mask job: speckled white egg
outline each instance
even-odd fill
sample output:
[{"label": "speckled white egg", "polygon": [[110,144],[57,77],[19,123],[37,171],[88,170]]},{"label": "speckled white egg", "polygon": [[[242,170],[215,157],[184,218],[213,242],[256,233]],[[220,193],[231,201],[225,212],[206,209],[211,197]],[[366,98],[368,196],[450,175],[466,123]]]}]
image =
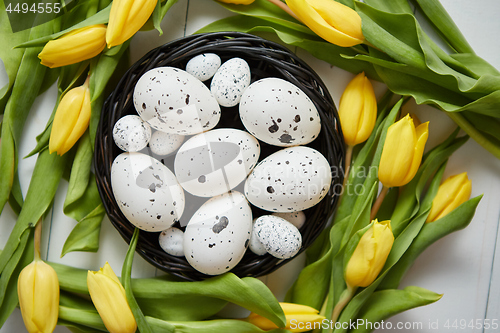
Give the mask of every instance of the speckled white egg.
[{"label": "speckled white egg", "polygon": [[179,219],[183,212],[185,203],[184,192],[171,171],[157,160],[148,155],[136,152],[118,154],[113,163],[111,169],[111,183],[115,199],[124,216],[135,226],[146,231],[160,231],[168,228]]},{"label": "speckled white egg", "polygon": [[199,134],[189,139],[179,149],[174,160],[174,168],[177,179],[183,188],[188,192],[196,196],[209,197],[221,194],[229,191],[245,180],[247,176],[257,163],[260,152],[260,146],[257,140],[247,132],[235,129],[222,128]]},{"label": "speckled white egg", "polygon": [[213,95],[221,106],[230,107],[237,105],[239,103],[243,93],[250,84],[251,76],[249,65],[246,61],[240,58],[232,58],[222,64],[213,77],[211,83],[211,87],[210,89]]},{"label": "speckled white egg", "polygon": [[320,132],[321,128],[320,118],[316,107],[310,99],[300,88],[289,82],[279,78],[264,78],[253,83],[246,89],[241,99],[239,107],[240,117],[246,129],[258,139],[269,144],[279,146],[293,146],[306,144],[314,140]]},{"label": "speckled white egg", "polygon": [[132,152],[141,150],[147,145],[151,138],[151,128],[148,123],[144,122],[141,117],[134,115],[128,115],[119,119],[115,124],[113,128],[113,138],[116,145],[123,150]]},{"label": "speckled white egg", "polygon": [[249,249],[255,254],[260,256],[264,255],[268,252],[267,251],[265,247],[258,238],[256,234],[255,222],[257,219],[256,217],[253,221],[253,223],[252,232],[249,245]]},{"label": "speckled white egg", "polygon": [[189,221],[184,234],[184,254],[190,265],[200,272],[210,275],[216,275],[224,273],[232,269],[242,258],[248,246],[252,229],[252,213],[249,205],[243,194],[233,191],[212,198],[202,205]]},{"label": "speckled white egg", "polygon": [[330,165],[324,156],[313,148],[302,146],[281,149],[262,160],[252,171],[245,182],[244,192],[250,203],[264,210],[275,212],[289,212],[300,211],[312,207],[321,201],[328,193],[332,179]]},{"label": "speckled white egg", "polygon": [[164,156],[168,155],[176,151],[182,144],[184,140],[185,136],[177,134],[166,133],[159,131],[155,131],[152,135],[150,140],[149,145],[151,152],[157,155]]},{"label": "speckled white egg", "polygon": [[187,62],[186,67],[186,71],[203,82],[213,77],[221,65],[221,61],[220,57],[216,54],[212,53],[205,53],[194,57]]},{"label": "speckled white egg", "polygon": [[276,212],[271,215],[277,216],[283,218],[292,224],[299,229],[303,226],[306,221],[306,216],[304,212],[302,211],[298,211],[294,212],[286,212],[282,213]]},{"label": "speckled white egg", "polygon": [[159,236],[159,243],[161,248],[167,253],[173,256],[184,256],[183,242],[184,238],[184,232],[178,228],[172,227],[162,231]]},{"label": "speckled white egg", "polygon": [[208,88],[198,79],[183,70],[172,67],[158,67],[148,71],[138,80],[133,95],[134,105],[139,115],[154,128],[164,132],[185,135],[197,134],[215,127],[220,119],[220,107]]},{"label": "speckled white egg", "polygon": [[281,217],[270,215],[263,215],[256,220],[254,228],[256,237],[263,245],[269,254],[280,259],[289,259],[296,255],[299,251],[302,245],[302,236],[298,229],[292,224]]}]

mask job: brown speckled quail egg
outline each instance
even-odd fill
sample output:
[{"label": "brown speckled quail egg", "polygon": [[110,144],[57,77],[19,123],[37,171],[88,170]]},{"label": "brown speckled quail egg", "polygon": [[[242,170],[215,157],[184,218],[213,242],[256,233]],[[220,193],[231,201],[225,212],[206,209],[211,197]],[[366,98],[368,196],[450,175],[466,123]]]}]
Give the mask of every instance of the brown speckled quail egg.
[{"label": "brown speckled quail egg", "polygon": [[221,59],[217,54],[211,53],[205,53],[194,57],[187,62],[186,67],[186,71],[203,82],[213,77],[219,68],[221,64]]},{"label": "brown speckled quail egg", "polygon": [[184,234],[184,255],[192,267],[201,272],[210,275],[216,275],[224,273],[236,266],[243,256],[249,244],[252,228],[252,214],[250,206],[242,193],[233,191],[208,199],[198,210],[189,221]]},{"label": "brown speckled quail egg", "polygon": [[138,152],[128,152],[117,155],[111,167],[111,183],[115,199],[124,216],[135,226],[146,231],[159,231],[167,229],[179,219],[183,212],[185,203],[184,191],[177,181],[174,174],[164,165],[152,157]]},{"label": "brown speckled quail egg", "polygon": [[270,155],[261,161],[252,171],[245,182],[244,192],[249,202],[262,209],[273,212],[288,212],[301,211],[319,203],[328,194],[332,179],[330,165],[324,156],[313,148],[301,146],[282,149]]},{"label": "brown speckled quail egg", "polygon": [[134,89],[133,99],[136,110],[143,120],[147,121],[153,128],[164,132],[185,135],[197,134],[215,127],[220,119],[220,107],[208,88],[198,79],[183,70],[172,67],[157,67],[146,72],[138,81]]},{"label": "brown speckled quail egg", "polygon": [[184,235],[184,231],[174,227],[172,227],[162,231],[159,236],[159,243],[161,248],[167,253],[174,256],[184,256],[183,243]]},{"label": "brown speckled quail egg", "polygon": [[174,168],[177,179],[183,188],[188,192],[196,196],[209,197],[227,192],[243,182],[252,169],[257,163],[260,152],[260,147],[258,142],[255,138],[245,131],[227,128],[221,128],[202,133],[190,138],[179,149],[174,160]]},{"label": "brown speckled quail egg", "polygon": [[302,237],[298,229],[292,224],[284,219],[277,216],[269,215],[262,215],[256,221],[254,227],[254,233],[256,237],[263,245],[269,254],[280,259],[289,259],[296,255],[299,251],[302,245]]},{"label": "brown speckled quail egg", "polygon": [[184,140],[185,136],[177,134],[166,133],[159,131],[155,131],[152,135],[149,143],[150,151],[157,155],[164,156],[168,155],[176,151],[182,144]]},{"label": "brown speckled quail egg", "polygon": [[213,95],[221,106],[230,107],[237,105],[239,103],[243,93],[249,85],[251,80],[250,69],[248,63],[244,60],[240,58],[231,58],[222,64],[213,77],[211,83],[211,87],[210,89]]},{"label": "brown speckled quail egg", "polygon": [[144,122],[139,116],[133,115],[128,115],[119,119],[115,124],[113,128],[113,138],[116,145],[123,150],[132,152],[141,150],[147,145],[151,137],[151,129],[148,123]]},{"label": "brown speckled quail egg", "polygon": [[306,144],[314,140],[320,132],[321,128],[320,118],[316,107],[310,99],[300,88],[289,82],[279,78],[264,78],[251,84],[244,92],[239,105],[239,114],[245,128],[258,139],[269,144],[279,146],[293,146]]},{"label": "brown speckled quail egg", "polygon": [[282,213],[276,212],[272,214],[272,215],[281,217],[291,223],[296,227],[299,229],[303,226],[306,221],[306,216],[304,212],[302,211],[297,211],[295,212],[286,212]]},{"label": "brown speckled quail egg", "polygon": [[258,238],[256,234],[256,232],[255,223],[257,219],[256,217],[253,221],[253,223],[252,232],[249,245],[249,249],[255,254],[260,256],[264,255],[268,252],[267,251],[265,247]]}]

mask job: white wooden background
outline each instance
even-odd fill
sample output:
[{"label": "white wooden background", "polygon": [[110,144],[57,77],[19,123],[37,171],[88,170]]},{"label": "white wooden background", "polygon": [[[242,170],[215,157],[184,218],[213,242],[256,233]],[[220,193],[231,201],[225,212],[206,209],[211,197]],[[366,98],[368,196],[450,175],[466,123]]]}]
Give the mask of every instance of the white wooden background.
[{"label": "white wooden background", "polygon": [[[391,323],[422,323],[422,328],[400,330],[406,332],[500,332],[500,328],[496,330],[445,328],[445,322],[464,319],[468,322],[487,319],[500,321],[500,248],[497,244],[500,207],[500,162],[470,139],[449,161],[445,176],[467,171],[473,183],[472,195],[485,194],[470,226],[439,241],[424,252],[403,281],[403,286],[416,285],[444,294],[443,298],[435,304],[405,312],[391,319]],[[103,222],[100,251],[95,254],[71,253],[60,259],[60,254],[64,241],[76,223],[62,214],[62,209],[67,183],[62,181],[53,209],[44,223],[43,258],[73,266],[95,270],[108,261],[116,272],[120,272],[127,246],[106,218]],[[441,0],[476,52],[500,70],[500,44],[497,39],[500,28],[500,0]],[[132,61],[137,60],[150,49],[176,38],[190,34],[209,23],[232,14],[214,2],[206,0],[181,0],[172,7],[162,23],[164,35],[159,37],[156,31],[139,33],[132,41]],[[34,148],[36,135],[43,130],[56,98],[56,88],[54,86],[37,99],[25,128],[19,151],[21,158]],[[318,72],[328,87],[337,104],[344,88],[353,75],[314,58],[302,50],[292,49]],[[442,140],[453,130],[454,125],[445,115],[430,107],[410,105],[422,121],[430,120],[430,135],[427,147],[431,147]],[[303,263],[303,255],[270,276],[263,278],[279,299],[283,297]],[[0,217],[0,249],[4,245],[15,221],[15,216],[7,206]],[[36,157],[20,160],[19,165],[22,191],[26,193]],[[133,277],[145,277],[162,274],[136,255],[133,272]],[[0,329],[0,333],[26,332],[18,309]],[[0,60],[0,87],[7,81],[3,65]],[[226,314],[245,315],[240,309],[228,308]],[[380,83],[375,84],[378,95],[385,89]],[[55,333],[70,332],[65,327],[57,327]],[[383,332],[390,330],[377,330]]]}]

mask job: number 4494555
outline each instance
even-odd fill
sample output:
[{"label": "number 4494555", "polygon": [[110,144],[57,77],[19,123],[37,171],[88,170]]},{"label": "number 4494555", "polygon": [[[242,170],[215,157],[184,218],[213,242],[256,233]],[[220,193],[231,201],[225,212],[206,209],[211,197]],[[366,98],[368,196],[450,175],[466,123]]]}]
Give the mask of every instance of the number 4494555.
[{"label": "number 4494555", "polygon": [[61,3],[40,3],[31,5],[27,3],[18,3],[14,6],[10,2],[6,8],[7,13],[17,12],[15,13],[29,13],[27,12],[36,13],[59,13],[61,9]]}]

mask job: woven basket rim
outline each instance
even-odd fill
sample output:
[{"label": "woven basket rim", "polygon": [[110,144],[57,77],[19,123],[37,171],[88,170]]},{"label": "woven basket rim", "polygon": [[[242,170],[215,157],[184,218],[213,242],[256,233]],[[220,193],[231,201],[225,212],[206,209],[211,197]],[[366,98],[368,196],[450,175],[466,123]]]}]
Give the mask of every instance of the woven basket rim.
[{"label": "woven basket rim", "polygon": [[[319,235],[334,213],[341,189],[338,185],[342,185],[345,155],[343,138],[339,119],[335,105],[324,83],[311,67],[282,45],[251,34],[232,32],[219,32],[193,35],[177,39],[150,51],[128,69],[104,103],[96,135],[94,158],[97,185],[106,212],[111,222],[125,241],[129,243],[135,227],[124,217],[115,201],[111,186],[110,175],[111,165],[117,154],[123,152],[114,145],[111,133],[114,123],[122,116],[130,113],[131,97],[135,83],[143,73],[152,68],[167,65],[180,68],[188,60],[198,54],[207,53],[216,53],[224,59],[239,56],[251,64],[252,82],[259,78],[267,77],[270,70],[274,77],[278,76],[296,85],[306,93],[316,106],[321,117],[322,127],[320,135],[312,143],[304,146],[312,146],[323,154],[333,167],[337,167],[339,172],[332,173],[332,183],[328,195],[317,205],[305,211],[309,219],[300,230],[303,238],[303,246],[297,255],[304,251]],[[136,250],[145,260],[160,269],[184,280],[194,281],[212,277],[194,270],[184,257],[175,257],[168,254],[159,247],[156,235],[156,245],[152,233],[141,231]],[[249,276],[257,277],[268,274],[291,260],[280,260],[268,254],[259,257],[247,250],[245,255],[238,265],[230,271],[240,277]],[[224,117],[224,107],[220,108]]]}]

